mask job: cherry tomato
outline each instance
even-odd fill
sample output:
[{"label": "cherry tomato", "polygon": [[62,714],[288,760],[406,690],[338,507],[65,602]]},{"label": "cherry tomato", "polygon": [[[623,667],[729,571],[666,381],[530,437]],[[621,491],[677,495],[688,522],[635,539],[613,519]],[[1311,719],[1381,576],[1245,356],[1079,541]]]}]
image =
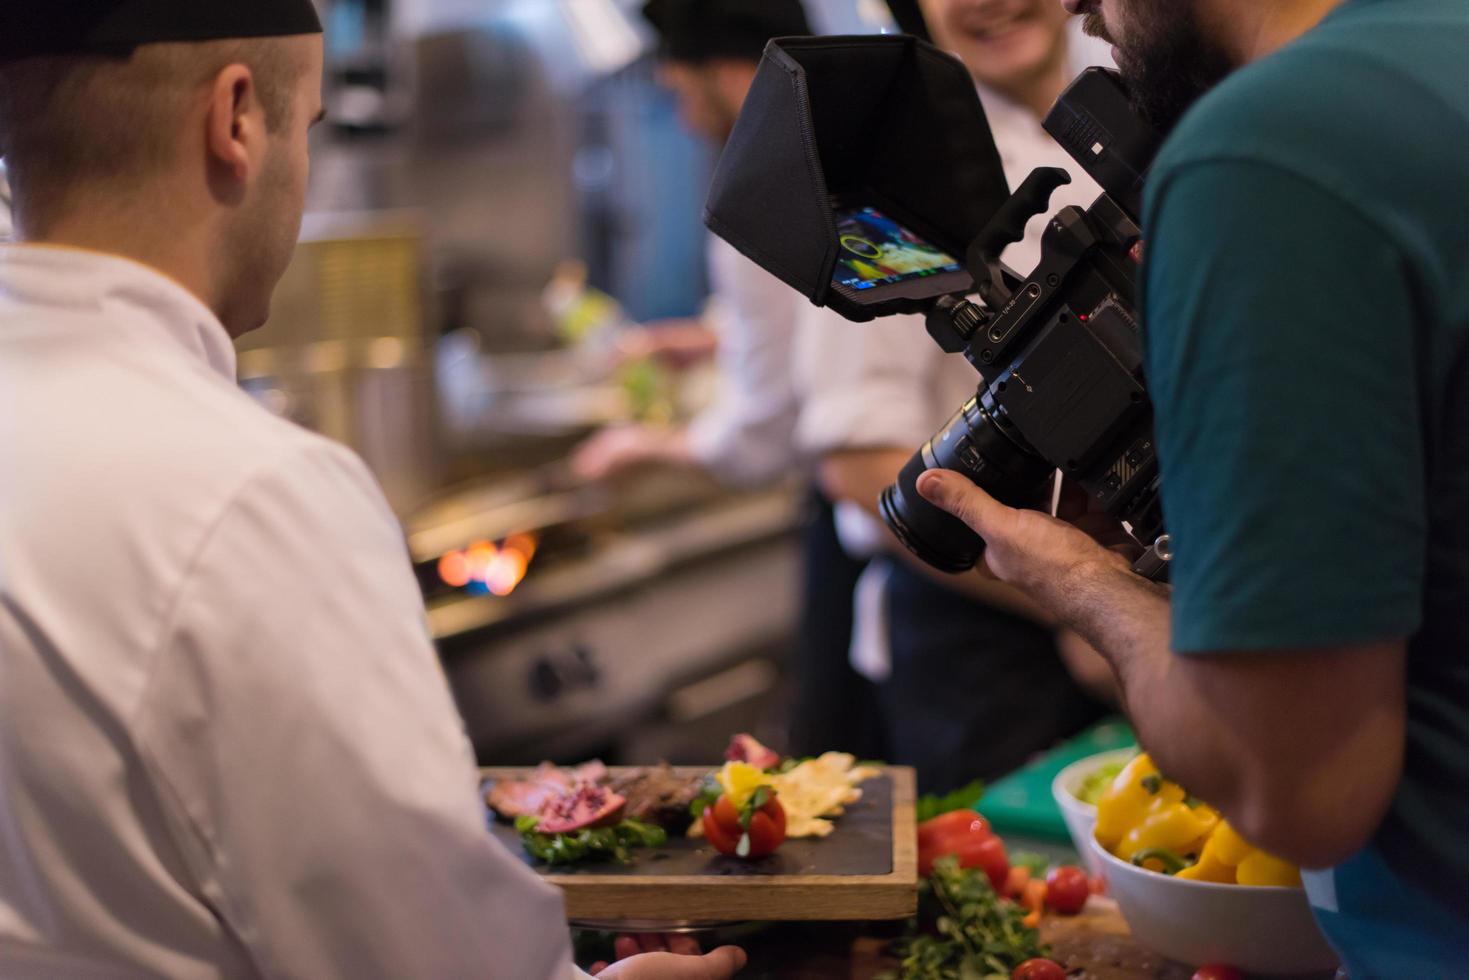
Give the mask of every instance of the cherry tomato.
[{"label": "cherry tomato", "polygon": [[1224,964],[1210,964],[1200,967],[1193,975],[1191,980],[1244,980],[1242,973],[1232,966]]},{"label": "cherry tomato", "polygon": [[1103,876],[1093,876],[1088,878],[1089,887],[1091,894],[1105,896],[1108,894],[1108,888],[1106,880]]},{"label": "cherry tomato", "polygon": [[784,840],[784,831],[779,828],[776,820],[763,808],[753,814],[748,831],[750,842],[748,857],[753,858],[763,857],[774,852]]},{"label": "cherry tomato", "polygon": [[[772,853],[784,842],[786,834],[786,815],[779,801],[773,796],[751,816],[748,829],[740,825],[739,813],[727,796],[721,796],[714,805],[705,809],[701,820],[706,837],[714,848],[722,854],[752,858],[762,857]],[[747,834],[749,839],[747,854],[739,855],[740,842]]]},{"label": "cherry tomato", "polygon": [[1090,887],[1086,873],[1080,867],[1070,866],[1061,866],[1050,871],[1046,880],[1047,890],[1045,899],[1047,907],[1063,915],[1074,915],[1082,910],[1090,894]]},{"label": "cherry tomato", "polygon": [[973,838],[962,843],[955,851],[961,867],[979,869],[984,871],[997,895],[1004,888],[1010,869],[1008,858],[1002,841],[995,836],[980,838]]},{"label": "cherry tomato", "polygon": [[1011,974],[1011,980],[1066,980],[1066,970],[1053,960],[1042,958],[1034,958],[1021,963]]},{"label": "cherry tomato", "polygon": [[773,820],[778,839],[776,846],[785,840],[787,833],[787,815],[782,805],[777,801],[773,799],[770,804],[765,807],[763,812]]},{"label": "cherry tomato", "polygon": [[705,836],[715,850],[722,854],[735,854],[738,844],[738,837],[731,838],[720,823],[714,816],[715,807],[706,807],[703,813],[701,821]]},{"label": "cherry tomato", "polygon": [[739,815],[728,796],[721,795],[717,800],[714,806],[714,818],[726,832],[727,835],[733,835],[737,839],[742,830],[739,826]]}]

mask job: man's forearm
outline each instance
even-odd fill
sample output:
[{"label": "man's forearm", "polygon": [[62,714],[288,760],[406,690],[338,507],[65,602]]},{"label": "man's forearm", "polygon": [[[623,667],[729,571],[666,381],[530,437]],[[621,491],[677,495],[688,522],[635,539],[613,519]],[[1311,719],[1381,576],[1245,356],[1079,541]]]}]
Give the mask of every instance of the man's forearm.
[{"label": "man's forearm", "polygon": [[1107,659],[1117,676],[1125,709],[1142,743],[1148,746],[1160,768],[1199,796],[1227,809],[1238,800],[1240,783],[1238,761],[1227,733],[1186,675],[1188,665],[1173,655],[1170,643],[1170,610],[1167,590],[1131,572],[1120,559],[1114,562],[1093,562],[1076,567],[1060,579],[1033,586],[1038,599]]},{"label": "man's forearm", "polygon": [[[1360,847],[1385,811],[1400,771],[1403,734],[1400,668],[1403,644],[1390,642],[1353,649],[1226,653],[1220,656],[1179,656],[1172,652],[1168,592],[1108,561],[1076,566],[1041,597],[1108,659],[1118,677],[1124,703],[1139,737],[1164,772],[1223,811],[1233,824],[1258,844],[1306,866],[1332,865]],[[1337,712],[1355,719],[1335,737],[1322,737]],[[1333,699],[1323,700],[1322,677],[1333,677]]]},{"label": "man's forearm", "polygon": [[1235,826],[1256,844],[1311,868],[1343,861],[1370,838],[1389,806],[1401,776],[1405,735],[1406,639],[1401,637],[1320,648],[1224,649],[1178,656],[1172,651],[1169,593],[1132,573],[1126,560],[1106,549],[1084,531],[1048,515],[1006,507],[958,474],[934,471],[919,479],[919,492],[965,522],[987,542],[986,562],[1001,579],[1019,585],[1100,651],[1114,668],[1139,737],[1165,772],[1223,810]]}]

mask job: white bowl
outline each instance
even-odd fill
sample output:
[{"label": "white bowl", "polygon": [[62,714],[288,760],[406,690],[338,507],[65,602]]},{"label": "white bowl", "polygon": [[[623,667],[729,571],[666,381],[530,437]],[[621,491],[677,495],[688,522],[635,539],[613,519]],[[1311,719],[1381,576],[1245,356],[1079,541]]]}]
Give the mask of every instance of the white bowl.
[{"label": "white bowl", "polygon": [[1247,886],[1185,880],[1140,868],[1113,856],[1092,838],[1089,851],[1102,863],[1110,897],[1115,899],[1137,942],[1162,955],[1192,966],[1224,962],[1248,973],[1295,974],[1331,970],[1339,961],[1315,923],[1305,892],[1302,888]]},{"label": "white bowl", "polygon": [[1135,748],[1109,751],[1086,757],[1063,768],[1052,781],[1052,795],[1061,812],[1074,846],[1092,875],[1101,875],[1103,870],[1102,862],[1092,852],[1091,843],[1097,810],[1095,805],[1083,802],[1075,794],[1088,777],[1108,764],[1116,762],[1126,763],[1140,751]]}]

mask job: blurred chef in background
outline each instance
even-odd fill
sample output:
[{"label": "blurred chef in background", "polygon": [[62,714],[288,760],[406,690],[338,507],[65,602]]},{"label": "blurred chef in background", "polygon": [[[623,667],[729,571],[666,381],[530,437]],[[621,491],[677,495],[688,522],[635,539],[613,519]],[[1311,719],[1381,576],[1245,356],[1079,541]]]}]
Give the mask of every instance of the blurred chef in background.
[{"label": "blurred chef in background", "polygon": [[[310,0],[207,4],[192,0],[56,0],[6,6],[0,42],[0,148],[13,182],[17,244],[0,245],[0,810],[0,974],[9,980],[141,977],[486,978],[565,980],[577,976],[561,896],[488,834],[474,759],[424,623],[424,608],[398,525],[365,465],[347,449],[266,413],[236,386],[233,338],[262,325],[299,233],[309,168],[308,129],[322,118],[322,29]],[[652,953],[607,967],[606,980],[724,980],[744,963],[737,949],[702,957]]]},{"label": "blurred chef in background", "polygon": [[[878,686],[884,743],[879,758],[916,766],[923,791],[942,791],[1013,770],[1034,753],[1094,722],[1102,708],[1083,686],[1103,695],[1112,682],[1102,660],[1074,635],[1058,636],[1043,614],[1016,591],[979,572],[961,576],[941,575],[914,559],[876,518],[879,495],[909,459],[975,393],[979,376],[962,357],[946,355],[927,335],[921,317],[897,317],[870,324],[853,324],[825,309],[807,308],[798,331],[798,393],[802,403],[797,442],[820,459],[820,484],[838,506],[842,539],[854,557],[873,557],[857,588],[852,662]],[[962,58],[974,78],[1012,189],[1036,167],[1063,167],[1074,179],[1053,198],[1051,212],[1064,204],[1089,205],[1101,191],[1042,129],[1042,118],[1067,84],[1093,61],[1084,55],[1066,12],[1052,0],[909,0],[906,21],[920,12],[936,45]],[[1012,267],[1027,274],[1037,263],[1046,218],[1039,216],[1003,258]]]},{"label": "blurred chef in background", "polygon": [[[611,426],[580,447],[573,460],[579,475],[597,480],[648,463],[698,466],[730,485],[758,485],[789,474],[796,460],[793,438],[797,409],[789,362],[802,298],[720,239],[708,235],[708,261],[712,295],[703,321],[715,345],[720,384],[714,401],[685,427]],[[729,138],[757,69],[765,45],[771,37],[810,34],[810,28],[800,0],[649,0],[643,12],[660,37],[658,80],[676,96],[681,122],[690,131],[720,148]],[[681,352],[692,345],[674,342]]]},{"label": "blurred chef in background", "polygon": [[[590,439],[574,455],[574,467],[584,479],[602,479],[641,466],[657,464],[699,467],[730,485],[751,486],[785,477],[802,467],[794,437],[799,410],[792,371],[796,330],[807,300],[712,234],[708,239],[712,296],[705,319],[717,343],[718,391],[712,403],[684,427],[634,425],[609,428]],[[865,563],[851,558],[837,540],[830,503],[816,494],[811,501],[806,528],[803,601],[789,749],[798,756],[839,748],[866,758],[878,758],[872,685],[848,664],[853,589]],[[661,38],[659,80],[676,95],[682,121],[689,130],[721,148],[730,136],[770,38],[812,33],[801,0],[650,0],[643,10]],[[686,332],[676,332],[671,345],[682,354],[694,348]]]},{"label": "blurred chef in background", "polygon": [[11,204],[11,193],[3,162],[0,160],[0,243],[9,240],[12,233]]}]

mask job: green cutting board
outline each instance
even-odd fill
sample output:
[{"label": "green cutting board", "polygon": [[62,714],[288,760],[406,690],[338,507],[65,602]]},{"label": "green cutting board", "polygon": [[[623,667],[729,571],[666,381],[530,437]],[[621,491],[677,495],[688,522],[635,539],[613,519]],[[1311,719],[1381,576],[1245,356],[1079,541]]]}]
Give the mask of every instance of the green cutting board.
[{"label": "green cutting board", "polygon": [[1056,775],[1067,765],[1094,754],[1136,746],[1135,735],[1124,719],[1119,717],[1105,720],[1037,758],[1022,768],[988,786],[977,808],[991,823],[996,833],[1069,841],[1069,836],[1061,813],[1052,796],[1051,787]]}]

